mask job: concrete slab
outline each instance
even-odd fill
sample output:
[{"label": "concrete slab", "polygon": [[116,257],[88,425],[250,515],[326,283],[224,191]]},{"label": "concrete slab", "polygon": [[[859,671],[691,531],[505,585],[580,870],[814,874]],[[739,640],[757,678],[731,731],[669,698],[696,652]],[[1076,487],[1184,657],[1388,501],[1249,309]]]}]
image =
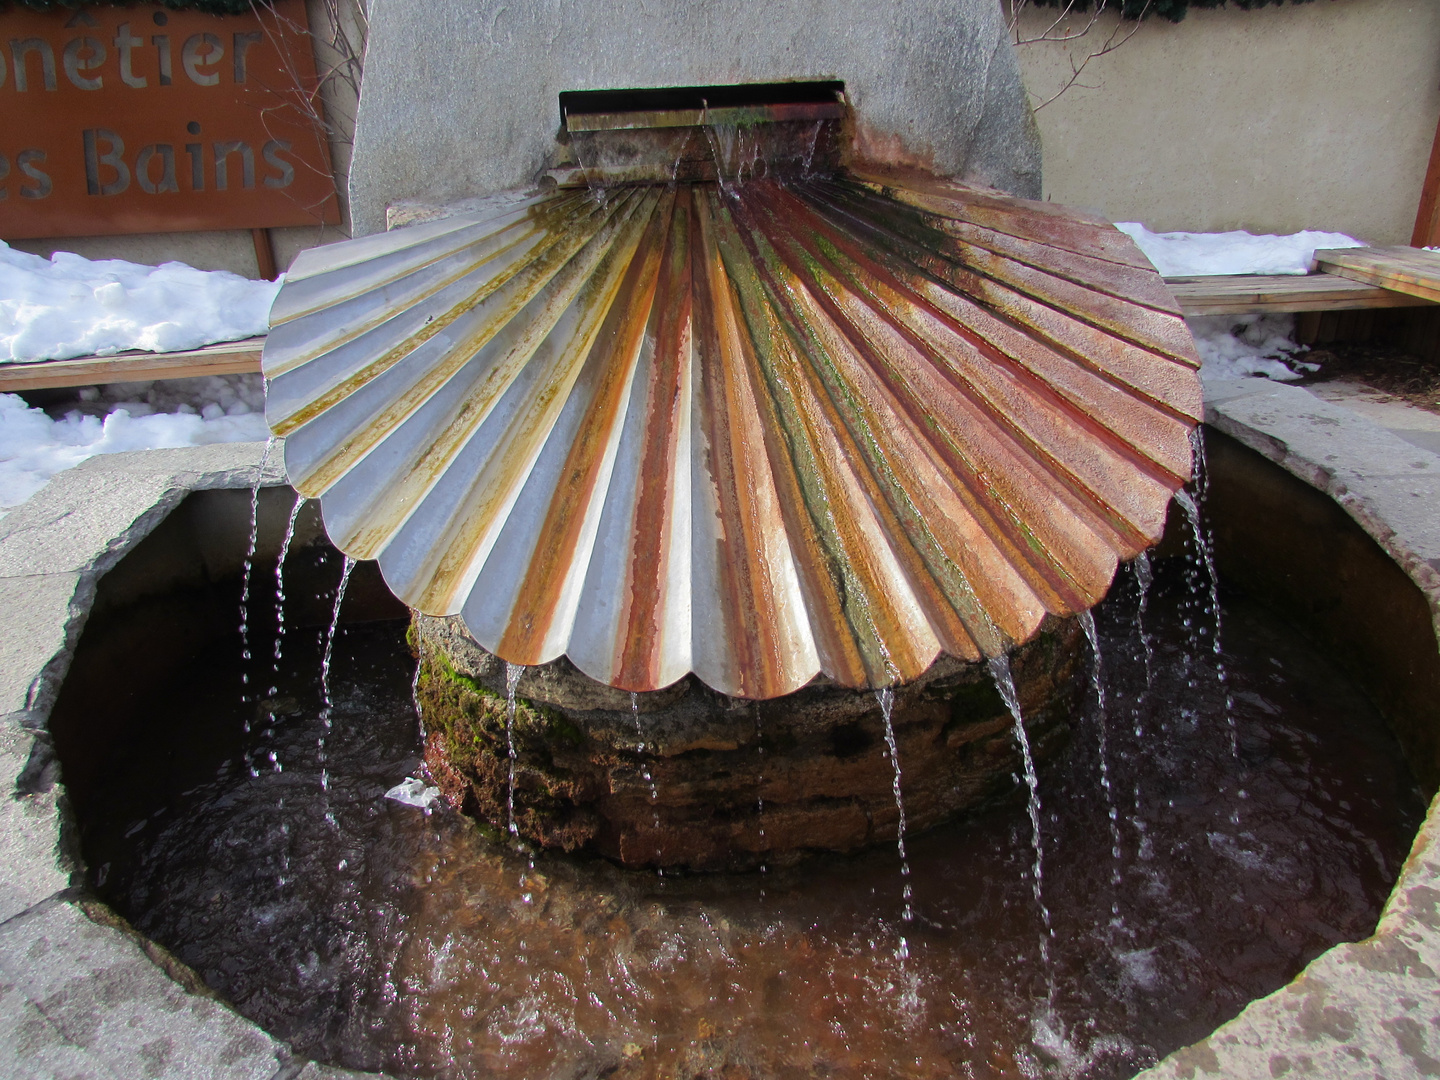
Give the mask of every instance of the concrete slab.
[{"label": "concrete slab", "polygon": [[1238,397],[1245,397],[1262,393],[1275,384],[1263,378],[1239,378],[1206,376],[1202,370],[1202,383],[1205,402],[1207,406],[1214,406]]},{"label": "concrete slab", "polygon": [[1364,525],[1366,517],[1373,522],[1367,529],[1373,535],[1389,529],[1407,550],[1433,566],[1440,567],[1440,524],[1435,509],[1440,506],[1440,477],[1432,475],[1414,476],[1383,476],[1346,474],[1340,474],[1347,489],[1336,498]]},{"label": "concrete slab", "polygon": [[94,1055],[70,1042],[9,980],[0,980],[0,1074],[12,1080],[55,1080],[62,1077],[68,1080],[128,1080],[107,1066]]},{"label": "concrete slab", "polygon": [[31,1029],[32,1036],[45,1048],[58,1054],[72,1047],[101,1058],[109,1069],[125,1077],[147,1077],[166,1080],[271,1080],[290,1057],[286,1048],[212,998],[190,994],[169,979],[132,940],[114,928],[97,925],[73,904],[53,900],[0,925],[0,979],[12,986],[50,1025],[49,1030]]},{"label": "concrete slab", "polygon": [[[265,449],[264,443],[222,443],[205,446],[97,456],[55,476],[40,492],[0,520],[0,577],[85,570],[101,574],[142,538],[192,490],[251,486]],[[264,484],[284,484],[283,447],[278,443],[267,461]]]},{"label": "concrete slab", "polygon": [[294,1075],[294,1080],[383,1080],[383,1074],[357,1072],[350,1070],[338,1068],[314,1062],[307,1062],[301,1070]]},{"label": "concrete slab", "polygon": [[19,712],[50,701],[64,671],[93,591],[80,573],[66,572],[17,577],[0,577],[0,695],[0,714]]},{"label": "concrete slab", "polygon": [[[0,798],[0,886],[0,924],[69,887],[72,873],[76,868],[60,847],[61,829],[58,788],[51,783],[46,790]],[[0,777],[4,782],[4,791],[11,792],[29,761],[35,736],[13,724],[0,726]]]},{"label": "concrete slab", "polygon": [[1440,453],[1440,413],[1434,413],[1361,383],[1338,379],[1304,387],[1312,395],[1342,406],[1390,431],[1405,441],[1434,453]]},{"label": "concrete slab", "polygon": [[1319,473],[1334,476],[1440,476],[1440,456],[1410,444],[1344,406],[1317,397],[1298,387],[1256,379],[1264,385],[1264,390],[1217,400],[1207,397],[1207,422],[1213,413],[1215,426],[1233,435],[1232,428],[1241,429],[1268,440],[1274,448],[1302,460]]}]

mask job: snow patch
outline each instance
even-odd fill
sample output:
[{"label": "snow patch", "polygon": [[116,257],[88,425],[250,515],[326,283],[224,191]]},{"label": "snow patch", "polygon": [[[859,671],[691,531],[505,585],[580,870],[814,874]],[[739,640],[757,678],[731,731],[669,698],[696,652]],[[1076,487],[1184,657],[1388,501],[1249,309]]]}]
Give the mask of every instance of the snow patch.
[{"label": "snow patch", "polygon": [[1294,381],[1319,368],[1298,358],[1309,349],[1293,342],[1294,316],[1286,314],[1243,314],[1190,317],[1187,321],[1202,361],[1201,378],[1263,376],[1278,381]]},{"label": "snow patch", "polygon": [[92,456],[131,450],[167,448],[222,442],[265,441],[270,435],[264,419],[264,390],[260,375],[210,376],[166,382],[121,384],[80,390],[80,404],[57,419],[13,394],[0,394],[0,513],[26,501],[55,473],[74,466]]},{"label": "snow patch", "polygon": [[89,260],[73,253],[56,252],[50,260],[13,249],[0,240],[0,362],[29,362],[89,355],[108,355],[131,349],[161,352],[188,350],[216,342],[241,339],[267,333],[270,308],[282,282],[254,281],[224,271],[202,271],[175,261],[152,267],[119,260]]},{"label": "snow patch", "polygon": [[1305,274],[1310,271],[1315,249],[1363,247],[1363,243],[1345,234],[1309,230],[1289,235],[1256,235],[1240,230],[1220,233],[1152,232],[1139,222],[1119,222],[1116,227],[1131,237],[1163,277],[1262,274]]}]

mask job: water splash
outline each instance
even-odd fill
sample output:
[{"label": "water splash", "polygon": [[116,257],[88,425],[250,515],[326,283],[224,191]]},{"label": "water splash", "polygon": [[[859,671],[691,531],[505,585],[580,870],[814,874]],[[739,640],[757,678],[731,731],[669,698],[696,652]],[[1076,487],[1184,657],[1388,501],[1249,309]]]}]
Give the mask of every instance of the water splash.
[{"label": "water splash", "polygon": [[1112,844],[1111,852],[1113,861],[1111,879],[1114,890],[1111,908],[1112,926],[1120,926],[1119,889],[1122,880],[1121,871],[1122,850],[1117,808],[1110,778],[1108,746],[1108,725],[1107,706],[1103,680],[1102,654],[1097,630],[1092,611],[1086,610],[1077,616],[1092,651],[1091,685],[1095,695],[1097,714],[1099,767],[1101,786],[1104,792]]},{"label": "water splash", "polygon": [[258,544],[258,502],[268,460],[277,439],[273,434],[268,440],[255,472],[251,489],[250,508],[250,527],[247,551],[243,564],[240,607],[240,624],[242,666],[241,670],[242,700],[248,700],[249,668],[251,653],[249,642],[249,601],[253,566]]},{"label": "water splash", "polygon": [[[874,692],[880,705],[884,728],[885,740],[893,770],[892,788],[897,810],[897,851],[901,864],[903,909],[902,919],[907,925],[913,921],[912,886],[909,879],[910,868],[905,845],[906,819],[902,791],[902,773],[892,716],[894,701],[894,692],[889,686]],[[908,957],[908,944],[905,936],[900,936],[896,957],[903,961]]]},{"label": "water splash", "polygon": [[[320,717],[324,727],[317,739],[317,751],[321,775],[321,788],[328,791],[329,775],[325,765],[326,760],[325,753],[327,735],[333,726],[333,700],[330,687],[330,675],[333,651],[341,609],[355,561],[347,555],[343,563],[342,573],[336,592],[332,613],[332,618],[326,635],[321,664],[321,694],[322,706]],[[333,820],[327,807],[326,820]]]},{"label": "water splash", "polygon": [[1034,860],[1032,868],[1032,893],[1042,921],[1042,930],[1039,940],[1039,952],[1047,983],[1047,1006],[1053,1006],[1055,994],[1055,976],[1050,957],[1050,942],[1054,935],[1051,915],[1043,899],[1043,848],[1041,824],[1041,804],[1038,792],[1038,777],[1008,657],[1003,654],[989,659],[988,664],[995,685],[1012,717],[1014,734],[1022,754],[1025,781],[1028,789],[1027,809],[1031,825]]},{"label": "water splash", "polygon": [[510,836],[518,838],[518,828],[515,818],[515,794],[517,755],[514,739],[514,732],[517,710],[517,690],[519,682],[525,671],[525,666],[506,662],[506,692],[507,698],[506,729],[508,764],[507,787],[507,830]]},{"label": "water splash", "polygon": [[276,608],[277,632],[273,650],[271,677],[271,684],[268,690],[268,695],[273,698],[278,692],[278,680],[286,630],[285,617],[285,606],[284,569],[286,560],[294,538],[298,517],[306,501],[304,497],[297,497],[290,513],[277,561],[275,574],[276,584]]}]

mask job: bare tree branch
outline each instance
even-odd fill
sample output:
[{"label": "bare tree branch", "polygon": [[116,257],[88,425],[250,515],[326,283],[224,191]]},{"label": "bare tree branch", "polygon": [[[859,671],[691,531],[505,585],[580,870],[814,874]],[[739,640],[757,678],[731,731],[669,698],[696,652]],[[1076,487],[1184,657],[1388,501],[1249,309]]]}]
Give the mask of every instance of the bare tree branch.
[{"label": "bare tree branch", "polygon": [[[1083,27],[1060,29],[1074,12],[1077,0],[1068,0],[1058,16],[1041,32],[1032,36],[1025,36],[1020,25],[1022,15],[1026,8],[1034,7],[1033,0],[1007,0],[1009,11],[1007,19],[1013,43],[1018,47],[1044,43],[1067,43],[1080,40],[1090,35],[1111,5],[1111,0],[1096,0]],[[1135,19],[1119,21],[1097,48],[1089,49],[1078,62],[1073,52],[1067,57],[1072,71],[1061,87],[1046,99],[1033,106],[1035,112],[1052,103],[1078,82],[1084,70],[1091,61],[1114,51],[1124,45],[1139,29],[1143,20],[1149,13],[1154,0],[1147,0]]]}]

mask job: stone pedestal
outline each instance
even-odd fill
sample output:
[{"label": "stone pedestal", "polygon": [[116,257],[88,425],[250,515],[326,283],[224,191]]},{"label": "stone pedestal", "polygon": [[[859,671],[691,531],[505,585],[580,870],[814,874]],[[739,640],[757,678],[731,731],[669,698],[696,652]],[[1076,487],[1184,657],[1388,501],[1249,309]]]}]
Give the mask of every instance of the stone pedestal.
[{"label": "stone pedestal", "polygon": [[[427,734],[425,755],[432,777],[454,806],[501,831],[509,824],[511,743],[514,748],[514,825],[520,837],[547,847],[598,853],[627,866],[723,870],[782,863],[816,851],[847,852],[895,839],[897,815],[881,710],[875,693],[838,688],[822,679],[789,696],[761,702],[725,697],[689,677],[662,691],[632,695],[586,678],[565,659],[523,670],[517,686],[514,723],[507,738],[506,665],[470,639],[459,620],[413,615],[412,642],[421,656],[418,695]],[[920,831],[1014,788],[1021,764],[1010,717],[985,666],[942,658],[922,678],[896,690],[892,718],[898,745],[908,829]],[[1074,620],[1056,621],[1011,659],[1028,734],[1037,757],[1043,758],[1063,743],[1084,682],[1084,638]]]}]

